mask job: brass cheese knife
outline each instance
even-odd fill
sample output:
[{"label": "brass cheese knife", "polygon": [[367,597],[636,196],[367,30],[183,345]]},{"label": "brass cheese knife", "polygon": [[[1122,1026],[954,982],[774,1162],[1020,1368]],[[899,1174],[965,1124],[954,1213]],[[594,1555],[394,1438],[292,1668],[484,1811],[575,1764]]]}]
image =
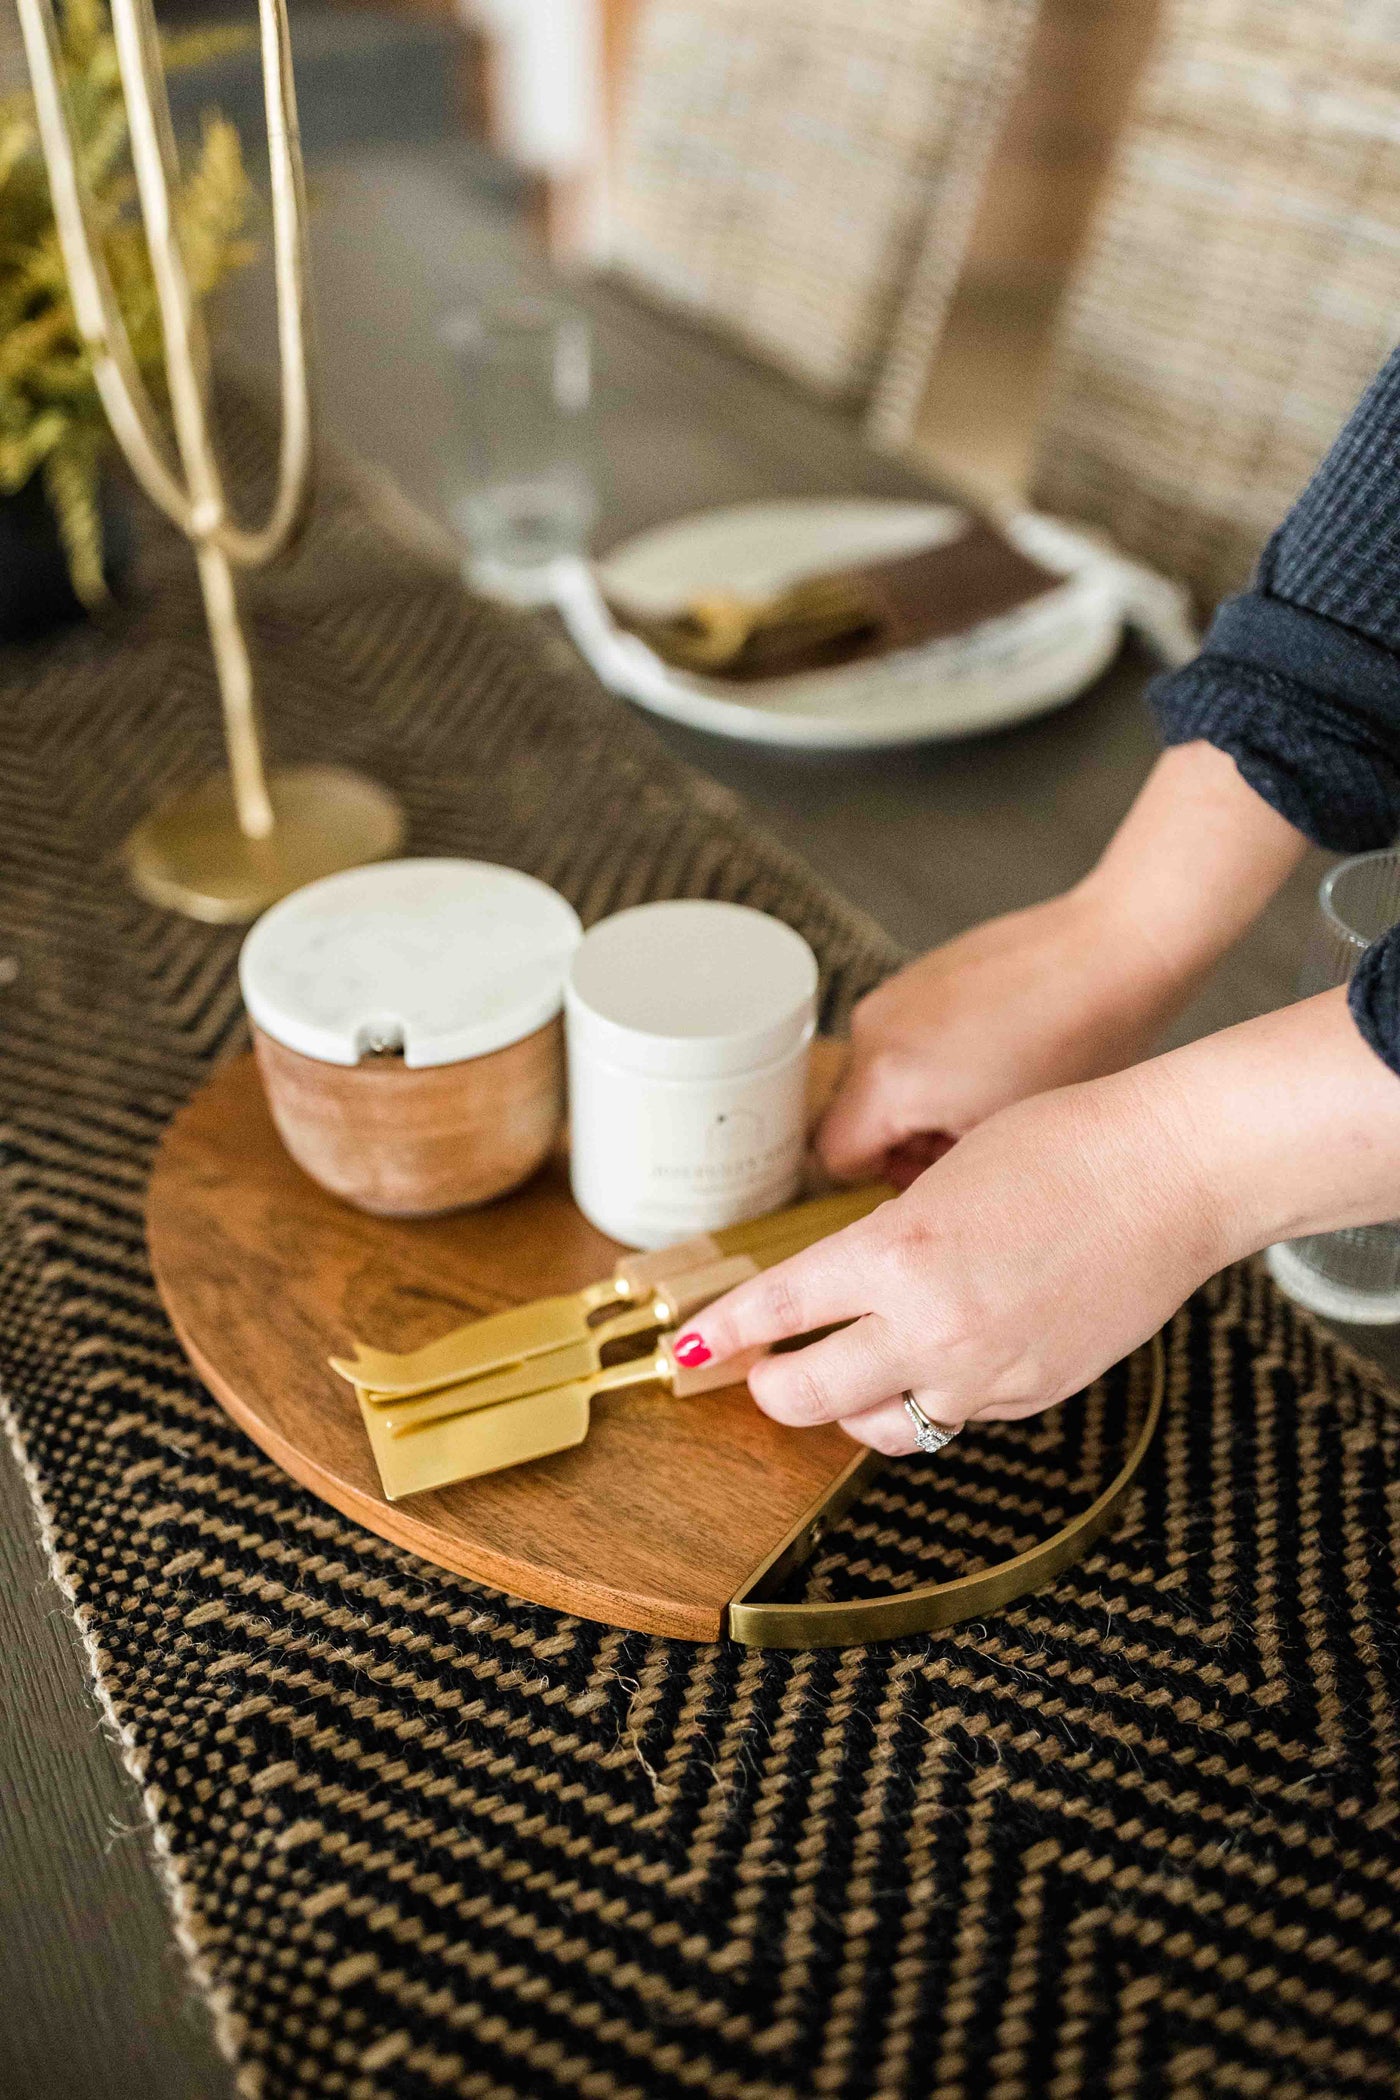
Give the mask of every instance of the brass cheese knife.
[{"label": "brass cheese knife", "polygon": [[599,1371],[593,1376],[427,1423],[396,1437],[381,1410],[360,1393],[361,1410],[386,1497],[393,1501],[557,1453],[581,1443],[588,1434],[592,1399],[639,1385],[659,1384],[680,1400],[741,1382],[763,1351],[751,1350],[720,1364],[688,1369],[675,1359],[669,1337],[650,1355]]},{"label": "brass cheese knife", "polygon": [[660,1286],[744,1254],[761,1267],[805,1247],[870,1213],[896,1193],[889,1185],[877,1184],[835,1192],[754,1220],[695,1237],[659,1251],[621,1256],[611,1276],[578,1292],[544,1299],[475,1320],[416,1350],[403,1353],[380,1351],[357,1341],[353,1357],[331,1357],[331,1365],[345,1380],[380,1397],[413,1395],[517,1364],[588,1339],[596,1315],[631,1305],[654,1315],[650,1323],[660,1329],[670,1324],[657,1297]]},{"label": "brass cheese knife", "polygon": [[740,1254],[658,1288],[651,1303],[598,1326],[581,1339],[497,1370],[413,1394],[385,1394],[357,1384],[358,1396],[374,1405],[379,1418],[397,1437],[427,1422],[487,1407],[593,1376],[605,1368],[604,1352],[620,1341],[659,1330],[671,1330],[719,1297],[761,1271],[752,1257]]}]

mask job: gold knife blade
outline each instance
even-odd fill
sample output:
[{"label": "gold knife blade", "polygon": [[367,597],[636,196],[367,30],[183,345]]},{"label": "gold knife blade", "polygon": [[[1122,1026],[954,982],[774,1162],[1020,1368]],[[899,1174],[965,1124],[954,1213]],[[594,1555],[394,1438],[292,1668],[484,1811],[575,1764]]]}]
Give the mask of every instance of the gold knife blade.
[{"label": "gold knife blade", "polygon": [[863,1217],[896,1193],[885,1184],[843,1190],[655,1252],[622,1256],[611,1277],[577,1292],[542,1299],[467,1323],[418,1350],[400,1353],[380,1351],[357,1341],[354,1356],[330,1358],[332,1368],[350,1383],[381,1396],[416,1394],[505,1367],[586,1339],[595,1314],[630,1302],[649,1303],[660,1285],[723,1259],[749,1253],[762,1267],[780,1256],[768,1248],[792,1253]]}]

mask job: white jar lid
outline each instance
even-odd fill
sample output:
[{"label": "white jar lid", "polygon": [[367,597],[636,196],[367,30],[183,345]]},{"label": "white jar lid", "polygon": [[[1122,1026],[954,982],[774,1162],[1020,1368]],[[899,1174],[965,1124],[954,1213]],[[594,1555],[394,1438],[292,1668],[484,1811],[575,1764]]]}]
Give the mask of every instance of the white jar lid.
[{"label": "white jar lid", "polygon": [[780,921],[747,907],[703,899],[644,904],[621,912],[593,927],[578,947],[568,978],[567,1009],[572,1044],[637,1073],[680,1078],[722,1076],[770,1064],[807,1041],[814,1026],[818,970],[813,952],[802,937]]},{"label": "white jar lid", "polygon": [[388,860],[311,882],[267,911],[245,939],[240,958],[240,985],[249,1016],[268,1036],[314,1060],[351,1067],[368,1051],[401,1047],[407,1067],[430,1067],[481,1056],[524,1038],[559,1014],[568,965],[583,929],[571,906],[544,883],[512,869],[467,859]]}]

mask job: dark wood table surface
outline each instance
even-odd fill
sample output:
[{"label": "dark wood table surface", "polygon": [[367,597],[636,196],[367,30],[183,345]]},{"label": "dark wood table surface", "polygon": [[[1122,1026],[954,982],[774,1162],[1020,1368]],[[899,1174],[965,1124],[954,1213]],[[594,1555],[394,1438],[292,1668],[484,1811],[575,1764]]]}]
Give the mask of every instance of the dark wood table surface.
[{"label": "dark wood table surface", "polygon": [[[102,1727],[67,1608],[46,1574],[29,1498],[8,1453],[0,1462],[0,2090],[36,2100],[184,2100],[233,2092],[172,1936],[138,1795]],[[1157,747],[1140,697],[1148,661],[1132,650],[1074,706],[1019,729],[940,747],[858,758],[780,756],[665,727],[665,741],[698,769],[743,797],[761,820],[911,948],[924,947],[991,913],[1046,896],[1088,868],[1147,772]],[[541,274],[517,226],[473,181],[470,160],[451,146],[359,156],[320,173],[314,231],[325,424],[332,440],[380,465],[419,507],[437,512],[464,458],[462,403],[451,361],[436,345],[436,322],[457,303]],[[591,285],[578,291],[595,318],[599,355],[597,450],[603,509],[600,545],[694,508],[781,493],[927,493],[925,480],[865,450],[853,421],[617,290]],[[1288,999],[1312,909],[1319,860],[1303,869],[1174,1032],[1178,1040]],[[232,299],[231,334],[245,356],[266,363],[272,342],[266,285],[249,282]],[[1393,1336],[1379,1329],[1350,1337],[1396,1368]]]}]

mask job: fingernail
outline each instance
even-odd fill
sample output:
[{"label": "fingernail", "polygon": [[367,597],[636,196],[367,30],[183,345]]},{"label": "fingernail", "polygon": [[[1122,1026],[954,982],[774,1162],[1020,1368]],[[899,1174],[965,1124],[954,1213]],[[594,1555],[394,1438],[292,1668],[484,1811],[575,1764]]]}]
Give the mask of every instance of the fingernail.
[{"label": "fingernail", "polygon": [[684,1368],[696,1368],[711,1360],[712,1352],[697,1332],[689,1331],[677,1339],[673,1349],[676,1359]]}]

